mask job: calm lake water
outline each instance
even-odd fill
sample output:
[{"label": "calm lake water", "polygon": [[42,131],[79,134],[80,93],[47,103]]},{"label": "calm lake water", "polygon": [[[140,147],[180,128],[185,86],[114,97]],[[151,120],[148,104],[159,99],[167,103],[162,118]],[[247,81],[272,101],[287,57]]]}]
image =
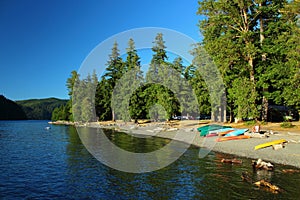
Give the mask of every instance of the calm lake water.
[{"label": "calm lake water", "polygon": [[[288,166],[276,165],[275,172],[265,172],[253,173],[251,166],[251,160],[242,158],[244,164],[236,165],[227,164],[219,162],[221,158],[233,158],[229,155],[211,152],[208,156],[202,159],[198,158],[199,148],[193,147],[189,148],[181,158],[167,167],[154,172],[138,174],[121,172],[110,168],[97,161],[83,146],[74,127],[62,126],[51,126],[50,130],[44,129],[48,125],[46,121],[0,121],[0,199],[7,199],[299,199],[300,174],[283,174],[282,169],[293,168]],[[107,134],[112,141],[124,149],[137,152],[145,152],[162,147],[170,140],[158,138],[147,139],[137,138],[132,139],[132,136],[121,133],[113,133],[108,130]],[[254,180],[265,178],[283,189],[282,193],[276,194],[241,180],[241,173],[247,170]]]}]

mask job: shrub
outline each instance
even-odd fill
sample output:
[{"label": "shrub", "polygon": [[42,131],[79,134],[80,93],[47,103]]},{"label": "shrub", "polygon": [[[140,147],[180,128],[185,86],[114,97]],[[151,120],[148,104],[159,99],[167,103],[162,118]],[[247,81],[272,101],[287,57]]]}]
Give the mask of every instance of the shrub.
[{"label": "shrub", "polygon": [[295,126],[290,122],[283,122],[279,125],[283,128],[291,128]]},{"label": "shrub", "polygon": [[251,121],[246,121],[244,124],[248,126],[252,126],[256,124],[256,121],[254,120],[249,120]]}]

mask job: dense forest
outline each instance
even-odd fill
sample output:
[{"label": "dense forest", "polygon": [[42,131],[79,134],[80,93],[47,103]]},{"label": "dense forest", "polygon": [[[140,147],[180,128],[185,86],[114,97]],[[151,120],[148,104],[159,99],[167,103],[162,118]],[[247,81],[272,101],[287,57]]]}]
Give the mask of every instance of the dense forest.
[{"label": "dense forest", "polygon": [[0,95],[0,120],[23,120],[27,119],[25,112],[23,110],[20,105],[19,105],[15,102],[6,98],[2,95]]},{"label": "dense forest", "polygon": [[183,66],[183,59],[179,56],[173,60],[168,60],[168,55],[162,33],[158,33],[153,42],[151,64],[145,75],[141,69],[140,58],[134,44],[134,39],[129,39],[126,56],[120,55],[117,40],[113,46],[107,62],[105,74],[101,76],[99,81],[95,72],[83,78],[74,70],[67,82],[70,98],[66,106],[56,109],[52,116],[52,120],[72,120],[86,122],[100,120],[112,120],[121,119],[127,121],[133,119],[169,119],[176,115],[199,116],[197,115],[213,113],[212,96],[209,92],[212,83],[204,81],[205,75],[203,71],[207,70],[211,73],[211,59],[217,67],[222,77],[225,89],[227,105],[226,109],[230,122],[234,119],[259,119],[268,122],[270,105],[281,105],[293,107],[300,111],[300,1],[220,1],[204,0],[199,2],[198,14],[205,17],[199,24],[199,30],[203,36],[203,40],[197,44],[190,52],[194,58],[192,63],[187,66]]},{"label": "dense forest", "polygon": [[64,107],[64,106],[67,102],[67,100],[63,100],[55,98],[46,98],[44,99],[33,99],[17,101],[16,102],[22,109],[25,113],[27,117],[27,119],[34,120],[50,120],[53,112],[55,108],[60,107]]}]

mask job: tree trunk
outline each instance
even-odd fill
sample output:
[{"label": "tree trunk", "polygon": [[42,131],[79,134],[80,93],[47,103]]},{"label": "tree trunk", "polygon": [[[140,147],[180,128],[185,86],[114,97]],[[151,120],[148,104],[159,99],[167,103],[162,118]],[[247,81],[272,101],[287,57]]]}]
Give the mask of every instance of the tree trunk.
[{"label": "tree trunk", "polygon": [[262,121],[267,121],[268,119],[268,101],[265,96],[263,96],[262,103]]},{"label": "tree trunk", "polygon": [[115,118],[115,113],[113,109],[112,110],[112,121],[116,122],[114,121],[116,121]]},{"label": "tree trunk", "polygon": [[229,123],[232,123],[234,118],[233,112],[231,111],[230,110]]},{"label": "tree trunk", "polygon": [[[265,94],[263,94],[262,103],[262,121],[267,121],[268,111],[268,100],[265,96]],[[261,48],[263,46],[264,36],[264,27],[263,18],[261,14],[260,16],[260,44]],[[263,62],[266,61],[266,54],[264,53],[262,53],[262,58],[261,58]],[[268,92],[268,88],[263,88],[263,93],[264,93]],[[261,8],[262,7],[262,3],[259,3],[259,7]]]},{"label": "tree trunk", "polygon": [[[262,15],[260,15],[260,44],[262,47],[262,43],[264,39],[263,31],[264,33],[264,27]],[[259,3],[259,7],[262,7],[262,5],[263,4]]]},{"label": "tree trunk", "polygon": [[253,60],[252,56],[249,56],[248,65],[249,63],[250,69],[250,79],[254,86],[253,91],[255,91],[255,78],[254,73],[255,75],[254,68]]},{"label": "tree trunk", "polygon": [[215,116],[215,112],[213,110],[211,113],[211,121],[215,122],[216,120]]},{"label": "tree trunk", "polygon": [[222,101],[221,103],[222,109],[221,113],[222,117],[221,121],[223,122],[227,122],[227,115],[226,117],[227,113],[226,115],[227,103],[226,94],[224,91],[224,94],[222,96]]}]

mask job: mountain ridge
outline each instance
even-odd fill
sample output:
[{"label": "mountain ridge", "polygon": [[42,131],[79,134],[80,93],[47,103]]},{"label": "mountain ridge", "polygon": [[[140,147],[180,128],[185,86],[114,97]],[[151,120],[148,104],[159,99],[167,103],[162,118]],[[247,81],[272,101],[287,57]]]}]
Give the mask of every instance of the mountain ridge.
[{"label": "mountain ridge", "polygon": [[57,107],[59,107],[66,104],[68,100],[55,98],[56,97],[51,97],[47,98],[39,99],[34,99],[20,100],[16,101],[17,104],[21,106],[24,111],[25,112],[28,119],[43,120],[50,120],[52,115],[53,110]]},{"label": "mountain ridge", "polygon": [[52,113],[55,108],[66,104],[69,101],[66,99],[61,99],[54,97],[45,98],[37,99],[39,98],[34,99],[18,100],[14,101],[5,97],[4,95],[0,95],[0,120],[27,120],[25,119],[32,120],[51,120]]}]

